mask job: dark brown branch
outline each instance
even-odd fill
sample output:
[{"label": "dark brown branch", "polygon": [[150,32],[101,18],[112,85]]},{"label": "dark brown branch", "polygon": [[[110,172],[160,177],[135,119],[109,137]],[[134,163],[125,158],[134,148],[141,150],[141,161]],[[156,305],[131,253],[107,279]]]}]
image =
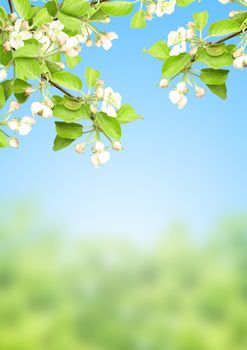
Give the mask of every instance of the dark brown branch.
[{"label": "dark brown branch", "polygon": [[232,34],[226,36],[222,38],[217,41],[213,42],[209,42],[209,45],[216,45],[221,43],[225,43],[224,42],[229,40],[239,35],[244,31],[240,30],[239,31]]},{"label": "dark brown branch", "polygon": [[14,7],[12,1],[13,0],[8,0],[8,2],[11,13],[14,13]]},{"label": "dark brown branch", "polygon": [[69,97],[74,99],[78,99],[79,98],[73,95],[61,86],[58,84],[50,80],[48,82],[53,86]]}]

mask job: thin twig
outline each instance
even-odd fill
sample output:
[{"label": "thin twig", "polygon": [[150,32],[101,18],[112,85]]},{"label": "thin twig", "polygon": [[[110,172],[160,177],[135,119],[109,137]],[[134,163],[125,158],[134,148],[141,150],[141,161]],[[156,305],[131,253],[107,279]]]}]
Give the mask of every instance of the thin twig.
[{"label": "thin twig", "polygon": [[14,7],[12,1],[13,0],[8,0],[8,2],[11,13],[14,13]]}]

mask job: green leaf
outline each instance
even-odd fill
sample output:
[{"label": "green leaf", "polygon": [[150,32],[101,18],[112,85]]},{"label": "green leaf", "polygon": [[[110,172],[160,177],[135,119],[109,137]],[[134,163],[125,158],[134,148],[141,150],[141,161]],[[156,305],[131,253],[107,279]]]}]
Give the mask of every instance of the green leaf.
[{"label": "green leaf", "polygon": [[195,22],[196,28],[201,31],[206,27],[208,20],[208,11],[204,11],[202,12],[198,12],[193,14],[193,18]]},{"label": "green leaf", "polygon": [[218,69],[227,66],[231,66],[233,62],[232,54],[231,53],[226,51],[226,52],[219,56],[215,56],[209,55],[205,49],[203,49],[197,58],[197,61],[205,64],[214,69]]},{"label": "green leaf", "polygon": [[29,20],[32,16],[32,9],[29,0],[13,0],[14,5],[16,10],[22,19],[27,20]]},{"label": "green leaf", "polygon": [[34,58],[40,56],[39,47],[31,44],[28,44],[18,49],[14,52],[14,58]]},{"label": "green leaf", "polygon": [[237,22],[232,20],[222,20],[212,24],[209,29],[209,35],[212,36],[220,36],[229,34],[237,32],[241,29],[241,25]]},{"label": "green leaf", "polygon": [[165,41],[162,40],[157,42],[149,49],[144,49],[144,52],[147,53],[153,57],[160,60],[166,60],[169,56],[170,48],[169,50],[168,46]]},{"label": "green leaf", "polygon": [[67,96],[64,96],[63,100],[62,100],[64,107],[72,111],[75,111],[80,109],[82,105],[82,102],[76,99],[73,99]]},{"label": "green leaf", "polygon": [[33,26],[38,27],[39,27],[47,23],[51,22],[52,18],[50,14],[49,13],[47,8],[42,8],[42,9],[38,11],[38,12],[33,19]]},{"label": "green leaf", "polygon": [[178,6],[184,7],[189,5],[195,1],[196,0],[177,0],[176,3]]},{"label": "green leaf", "polygon": [[71,90],[80,91],[81,91],[82,87],[82,81],[75,75],[71,73],[67,72],[58,72],[52,75],[52,81],[67,88]]},{"label": "green leaf", "polygon": [[228,76],[229,70],[217,69],[219,70],[209,69],[202,69],[201,72],[200,78],[205,84],[210,85],[220,85],[224,84]]},{"label": "green leaf", "polygon": [[5,100],[6,102],[8,99],[12,94],[13,88],[12,89],[13,81],[11,80],[7,80],[3,81],[0,85],[2,86],[4,92]]},{"label": "green leaf", "polygon": [[177,56],[170,56],[165,62],[163,66],[162,73],[163,77],[166,78],[174,76],[179,73],[187,66],[191,59],[190,55],[186,53],[183,53]]},{"label": "green leaf", "polygon": [[222,44],[212,45],[209,46],[205,48],[207,53],[211,56],[216,57],[222,55],[225,51],[225,45],[223,42]]},{"label": "green leaf", "polygon": [[7,135],[1,130],[0,131],[0,148],[3,148],[8,146],[9,144]]},{"label": "green leaf", "polygon": [[226,99],[227,97],[227,91],[226,84],[221,84],[223,85],[207,85],[208,87],[214,94],[223,99]]},{"label": "green leaf", "polygon": [[72,143],[73,143],[74,140],[63,138],[62,138],[57,135],[54,141],[53,151],[54,149],[54,151],[58,151],[67,147]]},{"label": "green leaf", "polygon": [[73,111],[67,108],[63,105],[59,104],[54,108],[53,113],[54,117],[56,117],[63,120],[68,123],[77,121],[83,119],[89,119],[91,114],[90,113],[90,107],[88,104],[84,104],[79,108],[81,109],[75,110]]},{"label": "green leaf", "polygon": [[86,0],[79,0],[81,1],[75,0],[64,0],[61,10],[63,13],[76,17],[81,17],[88,11],[90,7],[90,3]]},{"label": "green leaf", "polygon": [[101,113],[97,113],[96,120],[103,132],[111,138],[115,140],[119,140],[121,137],[121,127],[119,121],[115,118],[110,117],[108,116],[104,113],[100,112]]},{"label": "green leaf", "polygon": [[31,58],[16,58],[15,61],[15,69],[16,77],[23,80],[29,80],[27,79],[35,80],[40,77],[41,73],[41,68],[39,64],[35,59]]},{"label": "green leaf", "polygon": [[144,28],[146,27],[146,23],[145,12],[142,10],[138,10],[140,11],[136,12],[132,18],[131,23],[131,28],[135,28],[133,29],[140,28]]},{"label": "green leaf", "polygon": [[76,18],[72,16],[70,16],[59,11],[58,14],[58,18],[59,20],[71,34],[75,35],[80,33],[81,32],[81,28],[82,22],[79,18]]},{"label": "green leaf", "polygon": [[58,136],[62,138],[74,140],[82,136],[83,132],[83,128],[82,125],[75,123],[56,122],[55,121],[56,127],[56,131]]},{"label": "green leaf", "polygon": [[124,16],[129,15],[132,11],[134,6],[131,2],[123,1],[116,1],[112,2],[103,2],[100,9],[109,16]]},{"label": "green leaf", "polygon": [[3,108],[3,107],[5,103],[5,96],[3,87],[0,85],[0,109]]},{"label": "green leaf", "polygon": [[72,69],[82,61],[82,60],[81,56],[77,55],[79,56],[71,57],[67,55],[65,55],[66,61],[67,64],[70,69]]},{"label": "green leaf", "polygon": [[89,67],[87,67],[85,73],[85,79],[87,84],[89,88],[91,88],[95,86],[97,81],[100,76],[100,72]]},{"label": "green leaf", "polygon": [[118,120],[120,124],[124,124],[132,122],[139,119],[143,119],[143,117],[135,111],[135,110],[132,106],[125,104],[121,106],[117,113],[117,120]]}]

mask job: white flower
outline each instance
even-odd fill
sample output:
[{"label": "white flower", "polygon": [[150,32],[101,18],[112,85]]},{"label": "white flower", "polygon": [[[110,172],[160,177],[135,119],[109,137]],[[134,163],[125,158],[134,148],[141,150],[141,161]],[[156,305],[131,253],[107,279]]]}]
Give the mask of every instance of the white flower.
[{"label": "white flower", "polygon": [[107,151],[103,151],[99,153],[98,152],[97,156],[100,164],[104,165],[105,164],[110,160],[110,153]]},{"label": "white flower", "polygon": [[24,28],[22,29],[24,22],[20,19],[18,19],[15,23],[14,28],[15,29],[11,32],[9,41],[12,48],[17,49],[24,46],[24,41],[32,38],[32,34],[28,31],[28,28]]},{"label": "white flower", "polygon": [[184,93],[180,93],[179,91],[175,90],[174,90],[169,93],[169,98],[172,103],[177,105],[179,109],[183,109],[186,105],[188,101],[186,95],[185,97]]},{"label": "white flower", "polygon": [[33,115],[37,115],[41,116],[46,119],[51,118],[53,114],[52,109],[44,104],[42,104],[38,102],[34,102],[31,107],[31,110]]},{"label": "white flower", "polygon": [[6,69],[1,69],[0,72],[0,81],[2,81],[6,79],[7,77],[7,73]]},{"label": "white flower", "polygon": [[108,32],[110,33],[105,33],[100,35],[97,40],[97,46],[102,46],[105,50],[109,50],[112,46],[112,40],[118,39],[118,35],[114,32]]},{"label": "white flower", "polygon": [[19,126],[19,123],[17,119],[15,118],[13,119],[12,120],[8,122],[8,127],[12,130],[17,130]]},{"label": "white flower", "polygon": [[60,35],[64,28],[64,25],[58,20],[56,20],[52,22],[48,25],[47,33],[48,35],[52,41],[56,41],[59,35]]},{"label": "white flower", "polygon": [[168,35],[168,45],[169,47],[173,46],[170,52],[170,56],[176,56],[180,54],[180,53],[184,53],[186,50],[186,29],[182,27],[181,27],[176,31],[171,31]]},{"label": "white flower", "polygon": [[98,153],[97,155],[96,153],[92,155],[91,160],[92,165],[96,168],[99,168],[100,164],[101,165],[99,160],[98,157]]},{"label": "white flower", "polygon": [[69,37],[66,41],[64,45],[63,44],[62,49],[68,56],[72,57],[77,57],[80,51],[79,41],[77,37]]},{"label": "white flower", "polygon": [[188,102],[187,97],[183,94],[181,94],[180,98],[177,104],[177,105],[179,109],[183,109],[187,104]]},{"label": "white flower", "polygon": [[233,2],[233,0],[220,0],[218,1],[222,4],[227,4]]},{"label": "white flower", "polygon": [[173,13],[175,9],[176,4],[176,0],[168,0],[170,1],[164,0],[158,0],[157,3],[156,10],[155,12],[158,17],[160,17],[164,15],[164,14],[168,14],[169,15]]},{"label": "white flower", "polygon": [[243,56],[238,57],[234,59],[233,63],[233,67],[236,69],[242,69],[246,67],[247,65],[247,55],[243,55]]},{"label": "white flower", "polygon": [[9,141],[9,146],[14,148],[18,148],[19,146],[19,142],[17,138],[10,138]]},{"label": "white flower", "polygon": [[109,116],[112,117],[117,117],[116,111],[115,108],[119,109],[121,106],[121,101],[122,99],[120,94],[118,93],[113,92],[113,90],[109,87],[104,90],[104,94],[103,99],[101,110]]},{"label": "white flower", "polygon": [[32,127],[35,123],[35,122],[34,118],[28,116],[24,116],[20,121],[18,127],[18,131],[21,136],[25,136],[29,134],[31,132],[32,128]]},{"label": "white flower", "polygon": [[181,94],[176,90],[172,90],[171,92],[170,90],[169,97],[169,98],[172,104],[177,104],[179,101],[181,97]]},{"label": "white flower", "polygon": [[53,112],[51,108],[47,106],[43,105],[42,108],[41,116],[46,119],[51,118],[53,114]]}]

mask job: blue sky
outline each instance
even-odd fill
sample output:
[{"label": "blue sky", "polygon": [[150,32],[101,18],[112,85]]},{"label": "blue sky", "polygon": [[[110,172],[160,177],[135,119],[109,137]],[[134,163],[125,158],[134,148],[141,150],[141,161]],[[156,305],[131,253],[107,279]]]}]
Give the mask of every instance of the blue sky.
[{"label": "blue sky", "polygon": [[[223,6],[215,0],[195,4],[185,9],[177,9],[174,15],[155,20],[144,30],[131,30],[129,27],[130,17],[113,20],[109,28],[119,33],[119,40],[114,42],[113,50],[107,52],[95,48],[83,50],[83,61],[76,73],[83,77],[84,67],[89,66],[99,69],[102,73],[102,78],[111,86],[122,94],[125,103],[131,104],[145,116],[145,120],[125,127],[123,141],[125,148],[124,152],[113,155],[110,164],[96,171],[88,162],[89,155],[81,157],[74,153],[73,149],[69,148],[59,153],[53,153],[52,146],[55,133],[52,121],[39,121],[30,136],[21,140],[22,145],[18,151],[7,149],[1,150],[1,183],[0,187],[3,200],[7,199],[13,201],[17,199],[32,198],[40,202],[45,221],[59,222],[72,231],[89,233],[122,233],[139,238],[149,238],[177,220],[188,223],[192,228],[204,230],[222,215],[246,212],[247,205],[246,177],[247,173],[247,128],[245,100],[246,92],[244,81],[246,72],[232,72],[228,85],[228,101],[222,101],[208,93],[204,99],[196,100],[192,93],[189,97],[189,103],[185,110],[179,111],[167,100],[168,91],[157,88],[162,64],[142,52],[143,48],[147,48],[160,39],[166,39],[169,31],[187,23],[191,18],[194,11],[209,9],[211,21],[225,18],[233,6]],[[30,114],[30,103],[20,111],[20,116]],[[7,0],[2,3],[6,6]]]}]

